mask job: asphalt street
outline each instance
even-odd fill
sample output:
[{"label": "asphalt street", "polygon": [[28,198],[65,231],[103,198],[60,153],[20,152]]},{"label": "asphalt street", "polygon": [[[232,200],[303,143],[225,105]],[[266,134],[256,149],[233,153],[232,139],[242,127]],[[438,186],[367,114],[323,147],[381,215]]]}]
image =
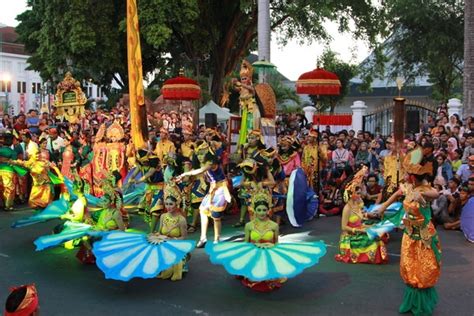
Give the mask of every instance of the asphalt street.
[{"label": "asphalt street", "polygon": [[[9,224],[18,219],[33,214],[33,210],[23,209],[12,213],[0,212],[0,303],[5,301],[9,287],[22,284],[35,283],[38,289],[42,315],[165,315],[311,315],[397,315],[404,289],[399,273],[400,246],[401,232],[392,232],[388,246],[391,261],[386,265],[355,265],[336,262],[333,258],[337,251],[340,228],[340,217],[320,218],[307,223],[303,228],[297,229],[286,226],[282,229],[281,241],[300,241],[323,240],[327,244],[328,252],[318,265],[307,270],[302,274],[288,281],[280,290],[269,293],[258,293],[244,287],[220,266],[212,265],[202,249],[196,249],[192,254],[189,273],[179,282],[155,279],[138,279],[127,282],[107,280],[96,266],[84,266],[75,257],[75,252],[60,247],[35,253],[33,240],[41,235],[49,234],[58,221],[53,221],[19,229],[11,229]],[[434,315],[474,316],[474,245],[466,242],[461,233],[438,229],[443,250],[442,273],[437,288],[440,299]],[[224,238],[237,240],[243,238],[243,230],[230,227],[237,219],[228,216],[224,221]],[[136,228],[146,228],[140,217],[134,216],[131,224]],[[198,232],[189,236],[197,240]]]}]

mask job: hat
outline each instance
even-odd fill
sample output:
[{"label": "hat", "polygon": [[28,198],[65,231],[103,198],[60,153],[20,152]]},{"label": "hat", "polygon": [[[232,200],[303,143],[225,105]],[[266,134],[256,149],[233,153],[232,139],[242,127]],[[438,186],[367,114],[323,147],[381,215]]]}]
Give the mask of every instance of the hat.
[{"label": "hat", "polygon": [[316,137],[317,139],[318,135],[318,132],[315,130],[310,130],[308,134],[308,137]]},{"label": "hat", "polygon": [[257,168],[257,164],[255,160],[250,158],[248,158],[238,165],[241,169],[245,170],[245,172],[249,174],[253,174],[256,172]]},{"label": "hat", "polygon": [[22,286],[16,288],[12,288],[11,292],[6,301],[4,315],[7,316],[28,316],[34,313],[38,308],[38,304],[39,302],[36,288],[34,284]]}]

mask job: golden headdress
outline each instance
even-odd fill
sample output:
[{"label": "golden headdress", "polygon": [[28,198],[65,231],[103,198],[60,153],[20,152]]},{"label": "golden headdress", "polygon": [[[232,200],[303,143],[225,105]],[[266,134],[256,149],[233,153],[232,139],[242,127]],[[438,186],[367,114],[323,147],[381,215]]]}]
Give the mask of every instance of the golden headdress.
[{"label": "golden headdress", "polygon": [[177,207],[180,207],[182,199],[181,198],[181,194],[182,194],[178,187],[175,183],[168,183],[165,185],[164,192],[164,200],[171,198],[177,201],[176,202]]},{"label": "golden headdress", "polygon": [[109,127],[106,132],[106,137],[113,142],[117,142],[123,139],[125,135],[122,126],[116,121],[114,121]]},{"label": "golden headdress", "polygon": [[100,142],[102,141],[104,137],[106,132],[106,128],[105,124],[102,124],[99,128],[96,134],[95,138],[95,142]]},{"label": "golden headdress", "polygon": [[261,150],[260,153],[263,157],[268,158],[266,159],[274,158],[277,153],[276,149],[272,147],[270,147],[263,150]]},{"label": "golden headdress", "polygon": [[247,136],[247,140],[250,136],[255,136],[259,139],[262,144],[264,144],[264,139],[262,134],[260,130],[253,130],[249,132]]},{"label": "golden headdress", "polygon": [[433,166],[432,162],[427,162],[422,165],[421,162],[423,158],[423,153],[421,148],[417,147],[408,153],[405,157],[403,163],[403,167],[405,171],[409,174],[420,175],[429,174],[433,174]]},{"label": "golden headdress", "polygon": [[269,211],[272,207],[272,196],[269,190],[259,186],[254,192],[251,199],[252,209],[255,210],[258,206],[263,204],[267,206],[268,206]]},{"label": "golden headdress", "polygon": [[255,174],[255,173],[257,170],[257,163],[254,159],[248,158],[238,165],[241,169],[245,170],[245,173],[250,174]]},{"label": "golden headdress", "polygon": [[367,166],[363,165],[362,167],[353,177],[346,185],[344,191],[344,200],[346,203],[349,199],[349,192],[354,193],[356,190],[356,188],[361,186],[365,176],[368,170]]}]

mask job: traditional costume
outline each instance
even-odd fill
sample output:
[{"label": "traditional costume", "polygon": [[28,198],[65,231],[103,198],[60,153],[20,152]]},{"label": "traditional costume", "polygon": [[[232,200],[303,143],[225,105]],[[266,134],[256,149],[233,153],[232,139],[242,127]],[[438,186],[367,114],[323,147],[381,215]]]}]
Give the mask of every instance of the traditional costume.
[{"label": "traditional costume", "polygon": [[248,131],[256,130],[260,130],[260,119],[261,117],[259,109],[255,99],[255,90],[252,82],[253,68],[249,62],[243,59],[241,66],[240,73],[240,81],[235,84],[235,88],[239,93],[239,102],[242,113],[242,117],[239,135],[239,140],[238,144],[242,145],[246,142]]},{"label": "traditional costume", "polygon": [[326,252],[326,245],[322,242],[278,243],[278,224],[269,219],[268,213],[271,209],[271,203],[272,197],[266,189],[262,189],[253,195],[252,200],[253,207],[256,212],[256,218],[247,224],[245,228],[245,243],[223,242],[206,245],[206,251],[210,257],[211,262],[215,264],[222,264],[229,273],[237,276],[241,281],[243,285],[257,291],[266,292],[280,288],[282,283],[288,278],[295,276],[307,268],[317,264],[319,260]]},{"label": "traditional costume", "polygon": [[346,205],[343,210],[342,223],[341,222],[342,231],[339,244],[339,253],[335,256],[335,260],[346,263],[363,263],[380,264],[388,262],[388,254],[384,241],[378,238],[374,239],[370,239],[366,231],[367,226],[363,221],[368,219],[368,215],[363,210],[364,204],[359,194],[363,179],[367,171],[365,166],[355,174],[353,178],[348,184],[345,189],[345,193]]}]

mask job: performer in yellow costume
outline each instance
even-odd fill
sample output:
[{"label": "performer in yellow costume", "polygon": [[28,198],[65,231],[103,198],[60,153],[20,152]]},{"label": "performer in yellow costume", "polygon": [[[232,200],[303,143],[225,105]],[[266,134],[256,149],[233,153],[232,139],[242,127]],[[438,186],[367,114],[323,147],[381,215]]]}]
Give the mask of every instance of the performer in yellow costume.
[{"label": "performer in yellow costume", "polygon": [[14,160],[17,159],[17,155],[15,151],[10,148],[13,143],[13,135],[9,134],[3,135],[3,146],[0,146],[0,200],[3,199],[4,206],[5,210],[9,211],[13,210],[13,207],[15,195],[15,186],[14,181],[15,171],[13,167],[9,165],[6,161],[12,159]]},{"label": "performer in yellow costume", "polygon": [[401,185],[401,189],[394,193],[383,205],[381,209],[382,214],[388,206],[404,195],[403,206],[405,214],[403,221],[404,231],[401,248],[400,273],[403,280],[407,285],[403,301],[398,312],[403,313],[411,312],[415,315],[431,315],[438,300],[438,296],[434,287],[440,275],[441,259],[441,249],[437,232],[431,220],[431,211],[430,202],[437,198],[439,193],[424,179],[432,173],[432,163],[420,164],[422,154],[420,149],[415,149],[404,161],[404,166],[407,173],[408,183]]},{"label": "performer in yellow costume", "polygon": [[19,165],[28,169],[33,180],[31,191],[28,203],[31,208],[45,208],[53,199],[53,185],[48,174],[50,167],[50,161],[45,161],[40,158],[38,149],[34,148],[28,153],[30,158],[26,161],[18,160],[9,160],[11,164]]},{"label": "performer in yellow costume", "polygon": [[[181,193],[177,186],[173,184],[165,186],[164,195],[164,200],[166,212],[160,217],[160,221],[158,231],[155,235],[156,237],[164,239],[176,239],[183,240],[187,238],[187,222],[179,207],[181,203]],[[170,279],[173,281],[181,280],[183,272],[187,272],[184,269],[186,262],[189,257],[188,255],[185,259],[168,269],[160,273],[158,277],[164,279]]]},{"label": "performer in yellow costume", "polygon": [[317,164],[324,163],[327,159],[327,147],[324,145],[318,146],[317,142],[318,136],[317,131],[311,130],[307,137],[308,142],[303,149],[302,156],[301,165],[308,179],[308,183],[311,188],[316,189],[317,178],[317,174],[320,169]]},{"label": "performer in yellow costume", "polygon": [[171,152],[176,153],[176,150],[174,144],[169,139],[169,134],[167,130],[163,128],[160,131],[160,140],[157,144],[155,149],[155,153],[162,164],[165,165],[166,163],[165,164],[166,159],[164,159],[167,154]]}]

